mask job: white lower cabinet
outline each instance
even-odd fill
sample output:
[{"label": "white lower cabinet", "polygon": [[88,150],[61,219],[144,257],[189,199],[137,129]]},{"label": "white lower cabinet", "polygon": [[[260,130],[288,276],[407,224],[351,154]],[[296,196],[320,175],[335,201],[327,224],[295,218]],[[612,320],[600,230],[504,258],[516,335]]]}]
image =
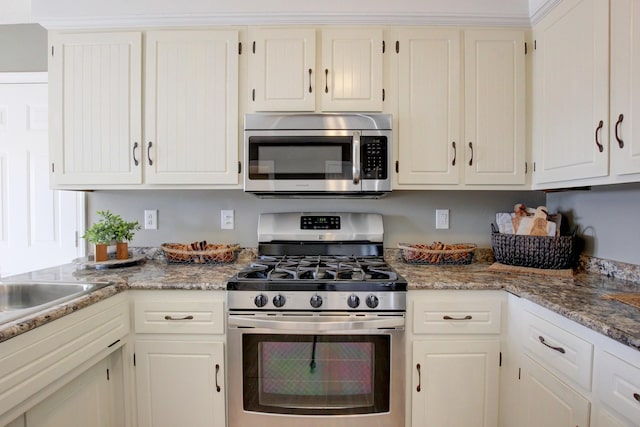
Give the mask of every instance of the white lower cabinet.
[{"label": "white lower cabinet", "polygon": [[134,292],[135,366],[136,383],[137,427],[173,427],[177,426],[202,427],[226,427],[224,343],[224,293],[212,291],[146,291]]},{"label": "white lower cabinet", "polygon": [[500,342],[497,338],[492,340],[474,340],[470,339],[450,340],[435,340],[413,341],[413,360],[412,427],[454,427],[458,426],[473,427],[497,426],[499,364],[500,352]]},{"label": "white lower cabinet", "polygon": [[202,341],[146,341],[138,340],[136,344],[136,386],[138,409],[138,426],[169,427],[181,426],[198,427],[225,427],[225,403],[222,388],[224,384],[224,346],[222,342]]},{"label": "white lower cabinet", "polygon": [[522,417],[522,427],[589,427],[590,401],[567,385],[526,355],[523,359],[521,377],[523,394],[522,399],[523,408]]},{"label": "white lower cabinet", "polygon": [[594,384],[599,404],[595,406],[593,427],[631,427],[640,425],[640,363],[640,355],[631,353],[631,356],[636,356],[634,361],[615,355],[608,351],[603,350],[596,353],[595,362]]},{"label": "white lower cabinet", "polygon": [[499,382],[501,342],[501,314],[506,295],[502,292],[484,291],[420,291],[409,294],[408,322],[411,326],[408,332],[412,344],[409,379],[410,390],[407,395],[411,400],[410,415],[412,427],[497,427],[498,421]]},{"label": "white lower cabinet", "polygon": [[113,384],[123,384],[113,378],[110,358],[106,358],[92,367],[48,398],[33,408],[26,412],[25,417],[26,427],[83,427],[87,426],[96,427],[115,427],[123,425],[122,413],[116,415],[116,397],[122,395]]}]

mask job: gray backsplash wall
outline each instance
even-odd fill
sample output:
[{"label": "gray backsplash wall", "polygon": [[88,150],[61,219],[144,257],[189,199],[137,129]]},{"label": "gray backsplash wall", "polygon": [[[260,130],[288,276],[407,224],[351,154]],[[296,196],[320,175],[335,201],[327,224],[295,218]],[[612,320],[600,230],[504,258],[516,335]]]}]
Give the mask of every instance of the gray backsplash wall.
[{"label": "gray backsplash wall", "polygon": [[579,226],[579,233],[583,235],[585,242],[584,253],[600,258],[640,265],[640,223],[638,219],[640,215],[640,184],[627,184],[623,185],[595,187],[587,191],[570,191],[547,194],[547,205],[552,212],[558,211],[569,217],[571,223]]},{"label": "gray backsplash wall", "polygon": [[[490,247],[490,223],[494,221],[496,211],[512,211],[514,203],[524,203],[528,206],[542,206],[546,200],[543,192],[488,191],[395,191],[384,198],[372,200],[336,199],[323,200],[313,199],[259,199],[240,190],[218,190],[214,191],[194,190],[138,190],[134,191],[99,191],[87,194],[88,225],[96,219],[95,211],[108,209],[130,221],[137,220],[143,223],[144,209],[158,209],[158,230],[140,230],[131,244],[135,246],[158,246],[164,242],[189,242],[203,240],[222,243],[238,243],[245,247],[257,247],[257,221],[259,212],[314,211],[339,211],[374,212],[383,214],[385,230],[385,247],[394,247],[400,242],[417,243],[438,240],[448,243],[461,242],[471,242],[483,247]],[[435,230],[435,208],[450,209],[450,230]],[[235,230],[222,230],[220,226],[220,209],[233,209],[235,213]]]},{"label": "gray backsplash wall", "polygon": [[41,26],[37,24],[14,24],[10,25],[0,25],[0,72],[40,72],[47,71],[47,31]]}]

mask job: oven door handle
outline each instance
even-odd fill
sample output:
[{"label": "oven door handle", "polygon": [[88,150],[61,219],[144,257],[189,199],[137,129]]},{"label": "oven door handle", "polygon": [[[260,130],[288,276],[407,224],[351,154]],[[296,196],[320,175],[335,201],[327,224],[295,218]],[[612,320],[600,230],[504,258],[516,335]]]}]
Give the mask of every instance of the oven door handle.
[{"label": "oven door handle", "polygon": [[304,317],[291,317],[276,319],[271,318],[267,319],[253,316],[229,316],[229,326],[256,328],[263,328],[275,330],[291,330],[318,331],[318,332],[347,330],[352,331],[397,328],[403,329],[405,325],[405,318],[400,316],[396,317],[382,317],[367,319],[362,319],[358,318],[350,320],[346,320],[341,317],[327,317],[319,318],[314,316]]}]

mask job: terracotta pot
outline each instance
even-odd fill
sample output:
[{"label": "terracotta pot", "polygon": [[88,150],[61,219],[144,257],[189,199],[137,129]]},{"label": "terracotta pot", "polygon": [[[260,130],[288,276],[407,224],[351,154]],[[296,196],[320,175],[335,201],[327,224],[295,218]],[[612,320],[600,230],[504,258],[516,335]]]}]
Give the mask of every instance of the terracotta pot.
[{"label": "terracotta pot", "polygon": [[106,244],[97,244],[95,245],[94,258],[95,262],[100,262],[107,261],[108,259],[108,255],[107,251],[108,245]]},{"label": "terracotta pot", "polygon": [[125,260],[129,258],[128,249],[128,242],[117,242],[116,245],[116,258],[119,260]]}]

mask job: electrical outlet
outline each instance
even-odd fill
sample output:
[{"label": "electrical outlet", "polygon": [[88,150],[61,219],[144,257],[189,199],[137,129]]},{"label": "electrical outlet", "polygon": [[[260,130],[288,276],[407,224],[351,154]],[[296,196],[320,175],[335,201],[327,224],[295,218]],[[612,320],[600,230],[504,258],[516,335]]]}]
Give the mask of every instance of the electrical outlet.
[{"label": "electrical outlet", "polygon": [[449,209],[436,209],[436,229],[449,229]]},{"label": "electrical outlet", "polygon": [[145,210],[144,213],[144,229],[154,229],[154,230],[158,228],[157,217],[158,211],[156,210]]},{"label": "electrical outlet", "polygon": [[221,210],[221,229],[234,229],[234,210]]}]

